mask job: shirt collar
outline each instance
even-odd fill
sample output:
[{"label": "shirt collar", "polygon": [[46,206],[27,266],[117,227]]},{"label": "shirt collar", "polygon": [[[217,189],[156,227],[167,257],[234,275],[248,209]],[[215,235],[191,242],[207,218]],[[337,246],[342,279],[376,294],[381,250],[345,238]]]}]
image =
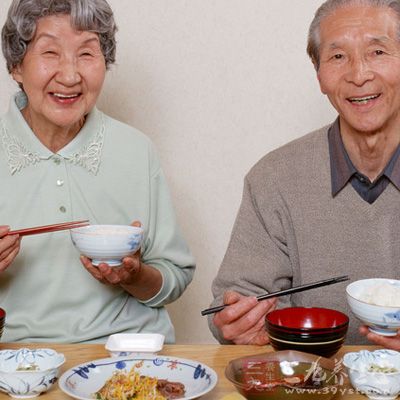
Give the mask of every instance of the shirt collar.
[{"label": "shirt collar", "polygon": [[27,98],[24,92],[18,92],[11,100],[9,111],[2,119],[0,127],[0,142],[3,147],[8,159],[8,164],[12,174],[19,172],[24,168],[32,167],[41,161],[49,159],[56,156],[61,157],[69,162],[82,167],[96,175],[100,167],[105,127],[103,114],[95,107],[87,116],[84,124],[81,130],[76,137],[56,154],[51,151],[36,137],[23,117],[21,111],[27,105]]},{"label": "shirt collar", "polygon": [[[328,131],[329,152],[330,156],[332,194],[333,198],[343,188],[354,174],[358,172],[351,160],[344,146],[341,136],[339,118],[337,118]],[[385,175],[400,191],[400,145],[399,145],[381,175]]]}]

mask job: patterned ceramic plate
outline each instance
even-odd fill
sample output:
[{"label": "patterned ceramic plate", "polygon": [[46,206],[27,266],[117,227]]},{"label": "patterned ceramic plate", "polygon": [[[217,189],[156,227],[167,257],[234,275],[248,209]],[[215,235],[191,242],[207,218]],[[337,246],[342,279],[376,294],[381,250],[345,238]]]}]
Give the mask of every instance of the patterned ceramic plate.
[{"label": "patterned ceramic plate", "polygon": [[59,385],[61,390],[71,397],[82,400],[93,400],[95,392],[99,390],[115,371],[129,371],[134,365],[136,370],[142,375],[163,379],[166,379],[172,382],[182,382],[185,386],[185,396],[180,400],[188,400],[197,398],[209,392],[215,387],[218,378],[216,372],[208,366],[196,361],[160,355],[152,357],[132,357],[108,358],[91,361],[74,367],[64,373],[59,379]]}]

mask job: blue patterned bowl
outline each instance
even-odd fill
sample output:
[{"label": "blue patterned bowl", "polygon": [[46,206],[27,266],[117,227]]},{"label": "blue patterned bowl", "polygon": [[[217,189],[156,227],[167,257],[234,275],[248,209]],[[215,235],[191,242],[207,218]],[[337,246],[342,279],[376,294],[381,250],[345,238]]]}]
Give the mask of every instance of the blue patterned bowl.
[{"label": "blue patterned bowl", "polygon": [[363,299],[366,293],[371,295],[378,286],[384,284],[389,285],[400,292],[400,280],[377,278],[354,281],[346,287],[346,295],[348,303],[354,315],[363,323],[368,326],[370,331],[385,336],[395,336],[400,328],[400,308],[399,303],[390,305],[382,305],[374,304]]},{"label": "blue patterned bowl", "polygon": [[345,354],[343,358],[343,365],[347,368],[351,384],[357,390],[363,393],[369,398],[375,400],[388,400],[395,399],[400,393],[400,353],[396,351],[382,349],[382,350],[371,351],[363,350],[359,352],[353,352]]},{"label": "blue patterned bowl", "polygon": [[138,251],[141,246],[143,238],[143,228],[126,225],[91,225],[70,230],[71,238],[73,243],[80,253],[91,259],[93,264],[97,266],[101,263],[106,263],[111,266],[118,266],[122,263],[122,259]]},{"label": "blue patterned bowl", "polygon": [[58,379],[60,367],[65,361],[64,355],[51,349],[41,349],[31,350],[26,348],[22,348],[18,350],[4,350],[0,351],[0,391],[4,392],[15,398],[29,398],[38,396],[39,394],[48,390]]}]

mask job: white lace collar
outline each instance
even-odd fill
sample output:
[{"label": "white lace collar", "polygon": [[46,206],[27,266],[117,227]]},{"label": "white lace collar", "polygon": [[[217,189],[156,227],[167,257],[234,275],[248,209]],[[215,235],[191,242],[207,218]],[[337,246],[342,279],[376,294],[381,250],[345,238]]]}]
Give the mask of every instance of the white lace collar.
[{"label": "white lace collar", "polygon": [[[86,132],[81,132],[74,140],[57,154],[70,162],[70,163],[81,166],[96,176],[100,166],[102,150],[104,141],[105,126],[103,113],[94,109],[92,117],[89,115],[85,124],[91,125],[90,129],[83,128]],[[1,121],[0,132],[1,143],[7,157],[7,161],[11,174],[15,174],[24,168],[35,165],[41,161],[46,160],[56,155],[40,144],[39,146],[30,146],[28,143],[24,143],[23,135],[13,134],[7,128],[3,121]],[[13,100],[9,114],[13,114],[17,111],[19,115],[17,117],[19,120],[17,124],[22,128],[26,130],[27,125],[19,110],[24,102],[24,94],[18,93]],[[86,140],[86,136],[95,128],[95,134],[91,133],[91,139]],[[20,122],[23,122],[26,126],[22,127]],[[33,147],[38,149],[33,151]]]}]

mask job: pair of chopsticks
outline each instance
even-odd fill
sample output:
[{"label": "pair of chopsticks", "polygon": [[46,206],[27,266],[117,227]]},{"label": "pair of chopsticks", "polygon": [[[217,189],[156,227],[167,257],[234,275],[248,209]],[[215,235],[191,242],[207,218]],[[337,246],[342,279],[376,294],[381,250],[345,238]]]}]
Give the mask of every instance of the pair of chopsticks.
[{"label": "pair of chopsticks", "polygon": [[55,224],[40,226],[10,231],[6,234],[11,235],[17,235],[22,236],[39,234],[44,233],[57,231],[66,230],[74,228],[77,228],[89,225],[89,220],[82,220],[80,221],[74,221]]},{"label": "pair of chopsticks", "polygon": [[[259,301],[274,297],[278,297],[294,293],[300,292],[319,287],[333,284],[349,280],[350,279],[346,274],[345,276],[341,276],[311,283],[302,285],[295,287],[261,295],[257,296],[257,300]],[[218,312],[223,310],[228,305],[222,305],[206,309],[200,312],[202,316],[207,315]]]}]

